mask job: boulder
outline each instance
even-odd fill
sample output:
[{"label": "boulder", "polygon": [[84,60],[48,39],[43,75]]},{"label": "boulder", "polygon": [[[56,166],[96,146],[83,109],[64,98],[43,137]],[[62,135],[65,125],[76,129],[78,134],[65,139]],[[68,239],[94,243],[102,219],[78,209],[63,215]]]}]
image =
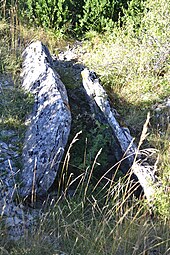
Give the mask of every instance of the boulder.
[{"label": "boulder", "polygon": [[71,115],[68,100],[67,93],[64,85],[61,81],[59,76],[53,67],[53,60],[46,46],[43,45],[39,40],[30,44],[25,50],[22,55],[23,59],[23,70],[21,75],[22,79],[22,87],[34,96],[35,100],[32,112],[27,121],[28,128],[27,129],[23,150],[23,170],[21,175],[22,185],[21,183],[20,193],[22,197],[33,196],[33,195],[44,196],[55,180],[68,138],[70,132],[71,120]]}]

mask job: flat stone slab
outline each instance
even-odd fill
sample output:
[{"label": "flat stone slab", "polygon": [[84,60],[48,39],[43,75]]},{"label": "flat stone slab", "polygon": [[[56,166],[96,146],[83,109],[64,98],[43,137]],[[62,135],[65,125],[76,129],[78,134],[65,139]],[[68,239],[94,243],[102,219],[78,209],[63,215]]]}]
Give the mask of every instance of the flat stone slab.
[{"label": "flat stone slab", "polygon": [[68,100],[67,93],[64,85],[61,81],[59,76],[53,68],[53,60],[47,48],[39,40],[30,44],[23,53],[23,70],[21,75],[23,80],[22,87],[33,95],[34,95],[35,101],[32,112],[27,121],[28,129],[26,133],[25,141],[23,151],[23,165],[24,165],[21,177],[22,182],[20,194],[24,197],[35,194],[41,196],[47,193],[48,190],[55,180],[68,138],[70,132],[71,120],[71,115]]},{"label": "flat stone slab", "polygon": [[145,156],[143,160],[141,160],[141,152],[135,144],[132,138],[128,129],[120,126],[116,119],[115,112],[110,105],[109,100],[107,94],[104,89],[101,85],[95,73],[86,68],[81,72],[83,80],[83,85],[88,97],[92,112],[96,113],[94,114],[102,113],[111,128],[113,132],[113,136],[116,142],[116,150],[115,155],[118,162],[121,162],[121,170],[125,175],[131,171],[132,177],[136,182],[140,184],[148,201],[150,202],[154,200],[156,178],[155,173],[155,166],[150,166],[147,162],[147,157],[150,155]]}]

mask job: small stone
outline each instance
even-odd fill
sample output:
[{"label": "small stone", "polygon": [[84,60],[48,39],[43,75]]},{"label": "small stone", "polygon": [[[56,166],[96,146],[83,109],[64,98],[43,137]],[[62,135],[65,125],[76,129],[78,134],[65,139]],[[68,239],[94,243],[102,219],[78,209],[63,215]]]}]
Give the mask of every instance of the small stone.
[{"label": "small stone", "polygon": [[13,211],[17,214],[21,216],[23,215],[23,210],[17,206],[16,205],[13,209]]},{"label": "small stone", "polygon": [[7,153],[8,155],[13,156],[14,155],[14,151],[10,150],[8,150]]},{"label": "small stone", "polygon": [[3,149],[8,150],[8,145],[4,142],[0,142],[0,147]]},{"label": "small stone", "polygon": [[28,219],[26,219],[30,222],[33,222],[34,219],[32,215],[27,215]]},{"label": "small stone", "polygon": [[15,225],[17,225],[23,222],[22,221],[21,219],[20,219],[16,216],[15,215],[14,220]]},{"label": "small stone", "polygon": [[15,226],[15,222],[13,217],[7,217],[6,221],[6,225],[7,227],[11,227]]},{"label": "small stone", "polygon": [[1,136],[3,136],[10,137],[15,135],[15,131],[11,130],[3,130],[0,132]]},{"label": "small stone", "polygon": [[169,98],[166,103],[166,106],[169,107],[170,107],[170,98]]}]

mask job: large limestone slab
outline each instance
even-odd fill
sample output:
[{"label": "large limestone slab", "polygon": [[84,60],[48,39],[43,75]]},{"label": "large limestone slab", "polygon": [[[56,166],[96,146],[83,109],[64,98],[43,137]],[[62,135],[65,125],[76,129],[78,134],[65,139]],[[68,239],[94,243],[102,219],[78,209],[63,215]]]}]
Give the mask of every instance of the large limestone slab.
[{"label": "large limestone slab", "polygon": [[153,201],[155,192],[156,185],[155,184],[156,180],[155,171],[154,173],[155,167],[148,164],[146,164],[147,160],[147,156],[142,155],[143,161],[141,157],[141,153],[138,148],[135,144],[133,139],[128,129],[120,126],[117,120],[115,115],[115,111],[110,105],[108,97],[105,91],[99,82],[94,72],[92,72],[86,68],[82,71],[83,85],[89,99],[89,103],[91,107],[92,112],[93,112],[97,115],[102,113],[104,118],[106,119],[113,132],[113,136],[116,143],[116,149],[115,154],[117,161],[121,163],[121,169],[124,174],[131,172],[133,180],[138,183],[139,182],[144,192],[146,197],[149,202]]},{"label": "large limestone slab", "polygon": [[22,175],[21,195],[24,197],[35,194],[40,195],[40,196],[45,194],[53,183],[56,177],[59,165],[63,155],[70,131],[71,119],[71,115],[69,107],[67,93],[64,85],[61,81],[59,76],[53,68],[52,59],[48,50],[39,40],[30,44],[23,53],[23,58],[22,85],[24,89],[34,95],[35,101],[32,113],[28,120],[28,129],[26,133],[25,141],[23,151],[23,166],[24,164]]}]

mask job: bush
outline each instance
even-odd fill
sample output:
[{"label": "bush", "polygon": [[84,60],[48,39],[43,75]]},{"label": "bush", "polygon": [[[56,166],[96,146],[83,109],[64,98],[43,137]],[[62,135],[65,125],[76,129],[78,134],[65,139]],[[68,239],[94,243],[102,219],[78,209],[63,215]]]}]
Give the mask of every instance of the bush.
[{"label": "bush", "polygon": [[90,30],[94,30],[100,32],[113,28],[114,22],[118,21],[119,17],[123,15],[123,8],[127,8],[127,0],[123,0],[119,1],[115,0],[75,0],[35,0],[25,0],[17,1],[8,0],[1,7],[0,15],[6,17],[11,15],[11,8],[15,7],[17,10],[21,20],[28,25],[33,25],[40,26],[44,28],[52,29],[57,30],[61,30],[65,33],[74,34],[76,33],[80,35],[85,32]]}]

